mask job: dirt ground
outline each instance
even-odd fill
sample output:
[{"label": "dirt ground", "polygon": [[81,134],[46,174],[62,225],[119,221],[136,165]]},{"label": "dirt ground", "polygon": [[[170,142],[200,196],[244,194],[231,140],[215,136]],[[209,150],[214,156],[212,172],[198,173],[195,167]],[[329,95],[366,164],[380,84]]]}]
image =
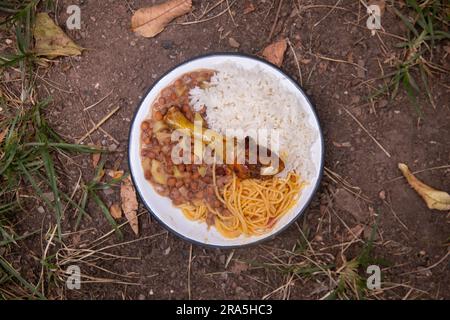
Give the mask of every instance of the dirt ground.
[{"label": "dirt ground", "polygon": [[[372,37],[366,26],[365,8],[357,1],[343,0],[333,9],[337,1],[283,1],[278,18],[274,24],[279,1],[252,0],[256,11],[243,14],[250,1],[238,0],[220,16],[205,22],[188,24],[173,24],[155,38],[149,39],[139,37],[130,31],[131,11],[161,1],[99,1],[63,0],[58,3],[57,19],[62,27],[68,16],[65,9],[68,5],[79,4],[82,15],[82,30],[66,31],[78,44],[87,49],[81,57],[60,59],[53,64],[39,84],[40,95],[52,95],[54,102],[48,116],[57,132],[70,141],[75,141],[118,105],[121,109],[84,142],[110,147],[117,152],[106,156],[108,167],[118,162],[127,171],[127,141],[130,122],[141,98],[154,81],[170,68],[194,56],[214,52],[240,52],[257,55],[273,40],[288,37],[292,46],[287,50],[282,69],[301,83],[315,106],[324,130],[326,150],[326,173],[319,191],[307,212],[291,227],[273,240],[259,246],[236,250],[207,249],[190,244],[170,234],[144,211],[140,218],[140,237],[136,237],[128,226],[124,226],[125,241],[141,240],[113,248],[114,255],[130,257],[96,261],[97,265],[114,273],[82,265],[82,272],[94,277],[113,279],[115,283],[85,283],[80,290],[67,290],[62,286],[49,286],[50,298],[87,299],[254,299],[269,298],[318,299],[334,288],[325,276],[294,277],[263,264],[286,261],[285,250],[291,250],[307,230],[310,243],[317,252],[329,252],[336,261],[355,258],[370,233],[370,226],[379,215],[373,255],[388,262],[382,267],[383,289],[374,298],[423,298],[450,299],[448,240],[450,234],[449,213],[430,210],[400,176],[397,163],[406,162],[413,171],[426,170],[417,176],[439,190],[450,191],[450,131],[449,76],[438,72],[430,82],[436,109],[432,107],[425,96],[418,98],[424,114],[420,122],[403,90],[394,101],[382,96],[371,103],[365,99],[379,82],[365,82],[389,71],[389,59],[402,52],[394,46],[405,33],[405,28],[388,8],[382,17],[383,31]],[[111,227],[95,205],[90,205],[91,218],[82,220],[81,232],[67,235],[67,243],[77,248],[109,231]],[[59,158],[68,178],[61,182],[69,193],[76,184],[81,174],[85,182],[92,177],[93,171],[90,157],[79,156],[73,159]],[[43,254],[37,236],[25,241],[16,260],[33,280],[39,277],[40,267],[36,258]],[[54,220],[51,214],[42,215],[35,208],[19,227],[25,231],[40,224],[45,231]],[[194,1],[194,12],[176,22],[193,21],[217,1]],[[441,47],[434,58],[448,70],[450,64]],[[63,230],[70,233],[75,221],[73,215],[66,213]],[[107,204],[119,200],[119,191],[101,194]],[[360,230],[353,244],[347,249],[349,230]],[[226,0],[212,12],[217,14],[226,9]],[[230,36],[241,45],[233,49],[229,43]],[[82,110],[106,96],[105,100],[86,111]],[[120,243],[113,235],[106,244]],[[301,76],[295,62],[294,51],[299,61]],[[381,144],[385,151],[375,143],[368,133]],[[347,112],[358,119],[364,129]],[[345,190],[352,190],[358,197]]]}]

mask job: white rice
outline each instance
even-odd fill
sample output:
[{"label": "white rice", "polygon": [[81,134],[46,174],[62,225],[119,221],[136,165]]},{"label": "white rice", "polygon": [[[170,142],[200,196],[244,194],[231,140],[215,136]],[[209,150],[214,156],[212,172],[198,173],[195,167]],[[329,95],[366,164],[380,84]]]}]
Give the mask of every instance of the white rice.
[{"label": "white rice", "polygon": [[[308,116],[305,112],[303,106],[296,95],[286,87],[284,83],[274,76],[257,67],[247,70],[228,62],[215,68],[217,72],[212,78],[209,87],[204,89],[197,87],[190,91],[190,101],[196,111],[205,106],[207,115],[206,119],[211,129],[225,135],[227,130],[244,130],[245,135],[249,135],[256,140],[255,129],[277,130],[279,135],[279,155],[284,161],[287,167],[279,176],[284,176],[291,171],[295,171],[304,179],[308,180],[315,174],[315,168],[311,158],[311,148],[318,136],[308,122]],[[264,144],[264,140],[257,143],[270,147]]]}]

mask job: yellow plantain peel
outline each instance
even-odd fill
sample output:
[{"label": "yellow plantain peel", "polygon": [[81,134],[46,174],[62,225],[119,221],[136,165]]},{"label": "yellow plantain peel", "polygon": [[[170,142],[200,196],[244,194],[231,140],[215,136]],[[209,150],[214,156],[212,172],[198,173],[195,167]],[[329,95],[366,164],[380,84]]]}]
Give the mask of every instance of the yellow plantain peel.
[{"label": "yellow plantain peel", "polygon": [[437,190],[425,184],[416,178],[410,171],[407,165],[399,162],[398,167],[405,177],[411,186],[425,201],[429,209],[434,209],[444,211],[450,210],[450,195],[445,192]]}]

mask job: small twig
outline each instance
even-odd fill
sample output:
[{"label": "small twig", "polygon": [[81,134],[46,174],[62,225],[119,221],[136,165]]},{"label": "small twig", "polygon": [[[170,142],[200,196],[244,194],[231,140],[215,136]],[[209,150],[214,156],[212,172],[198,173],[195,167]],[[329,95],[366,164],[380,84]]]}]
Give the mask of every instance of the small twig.
[{"label": "small twig", "polygon": [[114,92],[113,91],[112,89],[109,93],[98,101],[93,104],[89,106],[84,108],[83,111],[86,111],[96,106],[101,103]]},{"label": "small twig", "polygon": [[410,274],[417,273],[430,270],[434,268],[444,261],[445,261],[448,256],[449,256],[450,252],[450,251],[447,251],[447,252],[444,257],[443,257],[438,261],[432,265],[426,268],[419,270],[403,273],[400,275],[406,275]]},{"label": "small twig", "polygon": [[[174,24],[183,25],[189,25],[201,23],[209,21],[219,17],[225,13],[228,12],[228,7],[216,15],[208,18],[206,18],[202,20],[190,21],[186,22],[176,23]],[[234,5],[235,4],[237,0],[235,0],[228,6],[230,7]]]},{"label": "small twig", "polygon": [[227,6],[228,12],[232,21],[235,26],[237,26],[237,25],[234,19],[233,15],[231,11],[231,6],[230,8],[229,0],[226,0],[227,4]]},{"label": "small twig", "polygon": [[[412,172],[412,174],[416,174],[425,172],[429,171],[442,169],[446,169],[450,168],[450,165],[445,165],[441,166],[433,167],[416,171]],[[405,176],[401,175],[397,177],[392,179],[385,182],[383,183],[390,183],[399,180],[404,179],[404,177]]]},{"label": "small twig", "polygon": [[366,68],[359,65],[355,63],[339,59],[330,58],[325,56],[323,56],[319,54],[315,54],[315,56],[321,59],[322,59],[334,62],[340,63],[344,63],[352,65],[367,72],[368,70]]},{"label": "small twig", "polygon": [[91,129],[81,138],[77,141],[77,144],[79,144],[82,142],[95,131],[102,125],[111,117],[120,109],[120,106],[118,106],[107,115]]},{"label": "small twig", "polygon": [[278,20],[282,5],[283,1],[284,0],[279,0],[279,3],[276,14],[275,19],[272,25],[271,30],[268,37],[267,42],[270,42],[271,39],[275,30]]},{"label": "small twig", "polygon": [[189,253],[188,274],[188,299],[191,300],[191,274],[192,256],[192,250],[193,248],[191,243]]},{"label": "small twig", "polygon": [[377,145],[387,156],[387,157],[391,158],[391,156],[389,152],[378,142],[375,138],[362,124],[353,114],[344,107],[343,108],[349,116],[351,116],[354,121],[365,131],[368,135]]},{"label": "small twig", "polygon": [[301,70],[299,62],[295,51],[288,37],[287,40],[287,41],[293,54],[295,60],[299,75],[300,84],[303,88],[303,79]]},{"label": "small twig", "polygon": [[316,23],[313,26],[313,28],[316,27],[332,13],[336,8],[341,1],[342,0],[337,0],[337,2],[335,4],[327,14],[321,19]]}]

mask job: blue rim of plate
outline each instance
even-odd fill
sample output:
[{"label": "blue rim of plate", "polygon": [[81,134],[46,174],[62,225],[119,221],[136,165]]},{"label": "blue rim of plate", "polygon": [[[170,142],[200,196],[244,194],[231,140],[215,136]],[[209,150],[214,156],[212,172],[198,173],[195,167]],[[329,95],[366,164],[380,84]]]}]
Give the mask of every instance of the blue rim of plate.
[{"label": "blue rim of plate", "polygon": [[[324,168],[325,148],[323,133],[319,118],[315,109],[308,96],[293,78],[287,74],[277,66],[259,57],[241,53],[225,52],[216,52],[193,57],[169,69],[152,84],[146,92],[139,103],[134,113],[130,126],[128,138],[128,166],[133,183],[141,201],[152,216],[166,229],[180,238],[192,244],[210,248],[231,249],[244,248],[254,246],[274,239],[289,227],[302,216],[304,212],[308,209],[320,185],[323,175]],[[241,57],[251,59],[266,64],[280,73],[293,83],[296,88],[300,91],[307,101],[312,112],[317,122],[318,126],[319,135],[322,151],[320,158],[320,166],[318,178],[314,186],[312,193],[302,209],[292,219],[292,220],[275,233],[259,240],[250,243],[239,245],[231,245],[227,246],[204,243],[185,236],[175,230],[162,221],[147,204],[137,185],[131,169],[130,146],[131,134],[135,124],[136,117],[144,102],[147,96],[160,81],[177,68],[193,61],[213,56],[236,57]]]}]

